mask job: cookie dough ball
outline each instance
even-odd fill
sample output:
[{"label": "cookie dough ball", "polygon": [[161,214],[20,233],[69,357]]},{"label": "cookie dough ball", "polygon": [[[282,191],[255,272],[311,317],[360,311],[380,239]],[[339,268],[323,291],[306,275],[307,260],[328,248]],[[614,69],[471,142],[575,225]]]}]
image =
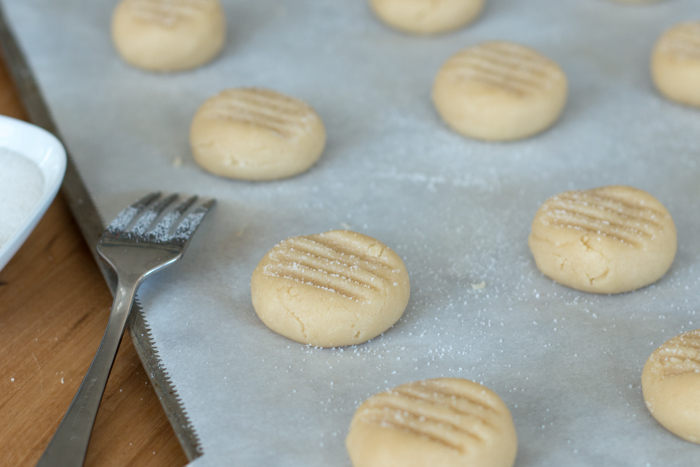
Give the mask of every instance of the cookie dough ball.
[{"label": "cookie dough ball", "polygon": [[305,171],[318,160],[325,146],[326,136],[324,125],[315,111],[304,102],[270,90],[254,88],[239,88],[226,90],[207,100],[198,110],[191,125],[190,140],[195,160],[205,169],[217,175],[236,179],[253,180],[269,180],[289,177]]},{"label": "cookie dough ball", "polygon": [[484,0],[368,0],[375,13],[383,22],[396,29],[411,33],[422,34],[431,34],[444,32],[456,29],[466,25],[474,21],[483,8]]},{"label": "cookie dough ball", "polygon": [[352,231],[330,231],[325,233],[291,238],[279,243],[264,256],[253,273],[251,282],[252,302],[258,316],[270,329],[295,341],[321,347],[333,347],[360,344],[384,332],[398,320],[406,308],[410,293],[409,278],[405,267],[398,255],[380,241]]},{"label": "cookie dough ball", "polygon": [[112,39],[118,52],[127,63],[146,70],[161,72],[181,71],[194,68],[208,62],[218,54],[224,45],[226,33],[225,16],[219,0],[122,0],[114,10],[112,21]]},{"label": "cookie dough ball", "polygon": [[529,237],[529,245],[538,267],[544,274],[557,282],[581,291],[606,294],[627,292],[654,283],[666,273],[674,260],[677,246],[676,229],[670,214],[658,200],[644,191],[625,186],[608,186],[584,191],[567,191],[549,199],[538,209],[532,224],[532,231]]},{"label": "cookie dough ball", "polygon": [[353,417],[346,441],[346,447],[354,467],[382,467],[391,466],[414,467],[436,466],[445,467],[509,467],[513,465],[517,449],[517,438],[511,414],[501,399],[490,389],[469,380],[454,378],[440,378],[404,384],[385,392],[372,396],[360,406]]},{"label": "cookie dough ball", "polygon": [[652,416],[667,429],[685,440],[700,444],[700,329],[676,336],[654,351],[646,363],[642,373],[642,385],[644,400]]},{"label": "cookie dough ball", "polygon": [[690,22],[680,24],[667,31],[659,40],[654,49],[651,62],[651,69],[653,80],[660,93],[669,99],[686,105],[700,106],[700,22]]},{"label": "cookie dough ball", "polygon": [[473,138],[490,141],[506,141],[524,138],[542,131],[552,125],[560,115],[567,99],[567,80],[565,74],[557,64],[527,47],[507,42],[493,41],[465,49],[450,58],[438,72],[434,82],[432,94],[436,109],[446,123],[458,132]]}]

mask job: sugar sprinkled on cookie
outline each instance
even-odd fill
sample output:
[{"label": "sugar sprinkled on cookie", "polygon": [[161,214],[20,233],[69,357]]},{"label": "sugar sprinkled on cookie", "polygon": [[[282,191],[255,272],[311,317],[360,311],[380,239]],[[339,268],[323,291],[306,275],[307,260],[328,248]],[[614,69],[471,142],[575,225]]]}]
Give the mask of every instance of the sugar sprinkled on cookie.
[{"label": "sugar sprinkled on cookie", "polygon": [[642,375],[642,385],[644,400],[652,416],[667,429],[685,440],[700,444],[700,330],[695,330],[674,337],[655,350],[645,364]]},{"label": "sugar sprinkled on cookie", "polygon": [[676,228],[669,212],[656,198],[641,190],[625,186],[607,186],[583,191],[567,191],[545,201],[535,214],[528,242],[538,267],[547,276],[560,283],[578,290],[596,293],[622,293],[646,286],[660,279],[669,269],[675,256],[677,245]]},{"label": "sugar sprinkled on cookie", "polygon": [[252,273],[251,292],[254,309],[262,321],[272,330],[298,342],[323,347],[334,347],[358,344],[373,338],[390,328],[402,315],[407,305],[410,293],[409,276],[400,257],[380,241],[356,232],[338,230],[312,235],[295,237],[282,241],[266,254]]},{"label": "sugar sprinkled on cookie", "polygon": [[505,404],[492,390],[469,380],[456,378],[439,378],[404,384],[371,397],[361,404],[354,415],[346,441],[346,446],[354,467],[419,466],[459,467],[464,466],[493,467],[509,467],[513,465],[517,450],[517,438],[511,414]]}]

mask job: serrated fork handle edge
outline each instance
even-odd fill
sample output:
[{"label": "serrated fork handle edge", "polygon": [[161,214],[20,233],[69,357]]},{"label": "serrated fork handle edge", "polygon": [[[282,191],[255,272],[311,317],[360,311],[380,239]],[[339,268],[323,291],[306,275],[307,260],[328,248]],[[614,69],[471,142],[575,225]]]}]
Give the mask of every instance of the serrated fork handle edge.
[{"label": "serrated fork handle edge", "polygon": [[69,408],[45,451],[37,464],[37,467],[59,466],[64,467],[77,467],[83,465],[93,427],[103,393],[122,338],[138,287],[141,280],[125,282],[120,278],[106,330],[93,360]]}]

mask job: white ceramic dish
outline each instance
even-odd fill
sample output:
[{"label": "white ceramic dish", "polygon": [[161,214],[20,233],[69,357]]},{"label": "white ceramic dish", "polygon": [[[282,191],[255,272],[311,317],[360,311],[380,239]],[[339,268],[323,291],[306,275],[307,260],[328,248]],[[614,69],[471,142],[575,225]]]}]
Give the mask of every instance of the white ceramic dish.
[{"label": "white ceramic dish", "polygon": [[4,245],[0,246],[0,269],[1,271],[21,246],[41,218],[56,195],[63,179],[66,167],[66,154],[65,149],[59,140],[48,132],[34,125],[8,117],[0,116],[0,148],[4,148],[27,157],[38,165],[44,178],[44,186],[42,196],[25,220]]}]

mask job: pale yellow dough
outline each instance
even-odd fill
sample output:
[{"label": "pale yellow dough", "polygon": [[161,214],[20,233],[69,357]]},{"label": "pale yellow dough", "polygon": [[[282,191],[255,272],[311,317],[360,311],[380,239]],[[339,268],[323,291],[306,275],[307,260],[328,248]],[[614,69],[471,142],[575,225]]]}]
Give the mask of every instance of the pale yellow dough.
[{"label": "pale yellow dough", "polygon": [[410,287],[408,274],[400,257],[383,243],[365,235],[349,231],[337,230],[314,235],[295,237],[282,241],[266,254],[252,274],[251,289],[253,306],[260,319],[272,330],[295,341],[321,347],[333,347],[360,344],[386,331],[401,317],[409,301]]},{"label": "pale yellow dough", "polygon": [[669,99],[687,105],[700,106],[700,21],[679,24],[664,33],[657,43],[653,51],[651,63],[651,70],[654,82],[660,93]]},{"label": "pale yellow dough", "polygon": [[349,433],[346,439],[346,447],[354,467],[512,467],[517,451],[517,436],[510,412],[501,399],[490,389],[469,380],[454,378],[440,378],[404,384],[385,392],[377,394],[366,400],[357,410],[352,420]]},{"label": "pale yellow dough", "polygon": [[151,71],[168,72],[192,69],[210,61],[218,54],[224,45],[226,34],[226,24],[224,12],[219,0],[122,0],[115,8],[112,20],[112,40],[118,52],[126,62],[136,67]]},{"label": "pale yellow dough", "polygon": [[508,42],[494,41],[484,43],[463,50],[449,59],[438,72],[434,82],[432,94],[434,104],[438,112],[447,124],[458,132],[473,138],[490,141],[505,141],[521,139],[543,131],[555,122],[563,110],[567,97],[567,80],[565,74],[557,64],[528,47]]},{"label": "pale yellow dough", "polygon": [[466,25],[474,21],[483,8],[485,0],[368,0],[374,12],[383,22],[396,29],[415,34],[432,34],[444,32],[456,29]]},{"label": "pale yellow dough", "polygon": [[538,267],[545,275],[562,284],[582,291],[607,294],[627,292],[650,284],[661,278],[669,269],[674,259],[677,246],[676,229],[670,214],[658,200],[644,191],[625,186],[609,186],[583,191],[567,191],[549,199],[540,207],[535,216],[528,242]]},{"label": "pale yellow dough", "polygon": [[644,400],[652,416],[667,429],[685,440],[700,444],[700,329],[676,336],[655,350],[647,361],[642,373],[642,385]]},{"label": "pale yellow dough", "polygon": [[304,102],[270,90],[254,88],[237,88],[224,91],[207,100],[198,110],[192,122],[190,133],[190,140],[195,160],[205,169],[217,175],[236,179],[255,180],[269,180],[289,177],[305,171],[318,160],[325,146],[326,136],[324,125],[317,113]]}]

